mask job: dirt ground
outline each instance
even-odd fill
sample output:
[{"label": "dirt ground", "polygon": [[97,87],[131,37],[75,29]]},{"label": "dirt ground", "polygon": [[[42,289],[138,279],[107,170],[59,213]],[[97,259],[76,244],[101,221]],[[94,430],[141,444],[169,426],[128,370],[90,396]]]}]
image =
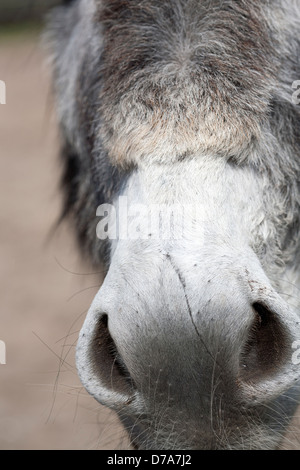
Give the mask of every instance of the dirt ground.
[{"label": "dirt ground", "polygon": [[[7,104],[0,106],[0,339],[6,343],[7,353],[7,365],[0,365],[0,449],[128,449],[128,439],[113,414],[100,406],[84,391],[77,376],[74,361],[74,354],[78,333],[90,303],[99,286],[99,275],[91,273],[89,266],[84,266],[77,253],[70,230],[61,228],[49,241],[48,237],[59,212],[60,200],[57,184],[59,176],[57,131],[52,107],[48,73],[44,65],[44,57],[36,37],[21,36],[17,39],[0,40],[0,79],[7,83]],[[291,431],[282,448],[291,449],[300,449],[296,436]],[[296,429],[300,428],[296,419]]]},{"label": "dirt ground", "polygon": [[91,269],[80,260],[70,232],[67,228],[61,229],[49,240],[49,234],[60,210],[60,197],[57,186],[59,176],[57,132],[51,102],[49,79],[38,37],[21,36],[17,39],[0,39],[0,79],[6,81],[7,93],[7,104],[0,106],[0,340],[5,341],[7,353],[6,365],[0,365],[0,449],[128,449],[128,443],[125,434],[112,413],[101,407],[84,391],[77,376],[74,361],[75,343],[87,309],[100,284],[99,274],[90,274]]}]

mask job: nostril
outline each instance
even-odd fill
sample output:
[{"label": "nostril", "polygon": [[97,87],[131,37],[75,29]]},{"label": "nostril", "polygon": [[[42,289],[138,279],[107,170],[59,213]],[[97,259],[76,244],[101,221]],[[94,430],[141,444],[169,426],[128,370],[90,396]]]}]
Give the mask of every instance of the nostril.
[{"label": "nostril", "polygon": [[131,394],[134,386],[128,370],[124,362],[110,333],[108,325],[108,314],[102,314],[98,322],[92,342],[90,350],[90,362],[92,366],[93,372],[100,380],[101,384],[113,391],[125,394]]},{"label": "nostril", "polygon": [[[130,379],[130,375],[114,342],[110,334],[108,327],[108,315],[104,314],[101,318],[99,324],[100,322],[100,327],[102,344],[107,350],[108,355],[113,362],[113,365],[120,375],[127,379]],[[99,336],[98,339],[99,341]]]},{"label": "nostril", "polygon": [[264,304],[258,302],[253,304],[253,308],[254,318],[248,334],[248,338],[244,345],[240,359],[240,376],[244,381],[253,382],[263,380],[270,377],[274,374],[278,373],[279,369],[287,360],[288,342],[289,336],[284,326],[279,319],[277,315]]}]

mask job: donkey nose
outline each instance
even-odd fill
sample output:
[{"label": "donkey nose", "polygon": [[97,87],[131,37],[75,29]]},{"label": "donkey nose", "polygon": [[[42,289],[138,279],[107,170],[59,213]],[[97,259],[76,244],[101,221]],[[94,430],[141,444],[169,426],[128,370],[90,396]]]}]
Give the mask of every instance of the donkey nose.
[{"label": "donkey nose", "polygon": [[[177,312],[168,310],[167,305],[155,315],[149,311],[145,311],[142,317],[135,311],[136,317],[128,314],[129,310],[128,306],[120,304],[118,311],[109,312],[108,305],[102,305],[97,302],[92,306],[84,326],[81,332],[77,350],[77,361],[79,374],[84,385],[93,396],[104,405],[118,410],[134,401],[136,407],[139,400],[145,400],[144,391],[156,390],[152,396],[168,394],[170,383],[175,384],[178,403],[183,401],[185,397],[209,395],[213,376],[217,376],[222,383],[220,393],[247,405],[264,401],[279,394],[290,387],[299,377],[298,367],[292,363],[292,343],[299,335],[299,321],[289,310],[283,301],[273,292],[265,294],[239,311],[230,310],[236,302],[228,308],[219,299],[212,302],[213,309],[206,306],[194,315],[189,304],[188,314],[181,303]],[[219,303],[219,313],[223,304],[223,317],[214,315],[213,311]]]}]

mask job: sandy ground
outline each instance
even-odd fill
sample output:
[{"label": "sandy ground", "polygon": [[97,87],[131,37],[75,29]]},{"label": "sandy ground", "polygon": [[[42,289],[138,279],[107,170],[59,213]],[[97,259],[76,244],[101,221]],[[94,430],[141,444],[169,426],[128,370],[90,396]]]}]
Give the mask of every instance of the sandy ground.
[{"label": "sandy ground", "polygon": [[[89,274],[92,270],[80,260],[70,232],[67,228],[59,230],[49,242],[48,237],[59,212],[60,198],[57,186],[59,175],[57,133],[54,116],[51,110],[51,98],[48,74],[43,64],[44,58],[36,39],[21,36],[18,40],[0,41],[0,79],[5,80],[7,87],[7,104],[0,106],[0,339],[6,343],[7,353],[7,365],[0,365],[0,449],[128,449],[128,442],[125,434],[112,413],[101,407],[84,391],[77,376],[74,364],[74,354],[78,333],[90,303],[98,288],[101,278],[96,274]],[[300,445],[294,433],[290,433],[283,447],[289,449],[300,449]],[[297,431],[300,427],[296,419],[295,424]]]},{"label": "sandy ground", "polygon": [[77,376],[74,364],[75,343],[87,309],[99,286],[100,278],[98,274],[88,274],[92,270],[80,260],[73,242],[72,234],[67,228],[61,229],[48,241],[48,236],[59,213],[60,197],[57,188],[59,169],[57,154],[57,131],[51,105],[49,79],[44,63],[44,58],[38,40],[25,36],[18,39],[0,40],[0,79],[7,83],[7,104],[0,106],[0,340],[5,341],[7,352],[6,365],[0,365],[0,449],[127,449],[128,445],[125,434],[112,413],[101,407],[84,391]]}]

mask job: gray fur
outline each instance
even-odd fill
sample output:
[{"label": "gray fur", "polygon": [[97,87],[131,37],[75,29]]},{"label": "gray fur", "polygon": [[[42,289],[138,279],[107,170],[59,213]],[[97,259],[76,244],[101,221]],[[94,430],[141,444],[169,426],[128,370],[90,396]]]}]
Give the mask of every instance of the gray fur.
[{"label": "gray fur", "polygon": [[[107,262],[108,275],[88,315],[78,346],[78,367],[83,383],[100,402],[117,410],[137,446],[144,448],[256,448],[275,448],[282,438],[294,409],[295,391],[292,386],[300,376],[289,360],[292,339],[298,339],[300,235],[299,207],[300,203],[300,107],[292,102],[292,83],[300,77],[300,8],[297,0],[102,0],[75,0],[71,6],[58,8],[52,15],[47,39],[51,47],[54,89],[62,132],[65,168],[65,214],[72,214],[82,247],[94,263]],[[142,203],[190,200],[206,206],[196,225],[206,227],[205,247],[195,246],[196,234],[191,234],[184,244],[100,242],[95,236],[96,208],[101,203],[115,201],[120,193]],[[276,373],[250,381],[239,370],[242,351],[251,330],[253,315],[246,305],[262,304],[273,312],[269,319],[278,333],[278,357]],[[106,310],[109,318],[109,330],[115,344],[116,386],[112,391],[105,374],[109,358],[95,350],[95,337],[106,343],[108,332],[99,319]],[[184,377],[174,396],[167,391],[173,379],[180,383],[180,370]],[[168,382],[168,373],[174,354],[178,354],[174,375]],[[168,401],[172,397],[182,420],[175,419]],[[149,341],[149,331],[160,338],[154,350]],[[215,281],[215,292],[206,287],[209,274]],[[162,366],[163,379],[159,374],[160,355],[166,358]],[[193,365],[186,374],[182,369],[190,359]],[[202,382],[204,376],[208,382],[195,388],[192,381]],[[216,323],[215,329],[206,324],[211,316]],[[219,355],[226,359],[226,366],[217,364]],[[229,304],[221,309],[221,299],[225,296]],[[215,402],[210,387],[215,379]],[[256,361],[250,354],[249,369]],[[174,333],[175,342],[168,335],[168,329]],[[195,332],[202,341],[196,346]],[[157,380],[152,381],[148,364]],[[175,352],[180,342],[183,352]],[[241,396],[233,385],[238,382]],[[97,372],[101,362],[104,372]],[[196,270],[193,261],[199,258]]]}]

